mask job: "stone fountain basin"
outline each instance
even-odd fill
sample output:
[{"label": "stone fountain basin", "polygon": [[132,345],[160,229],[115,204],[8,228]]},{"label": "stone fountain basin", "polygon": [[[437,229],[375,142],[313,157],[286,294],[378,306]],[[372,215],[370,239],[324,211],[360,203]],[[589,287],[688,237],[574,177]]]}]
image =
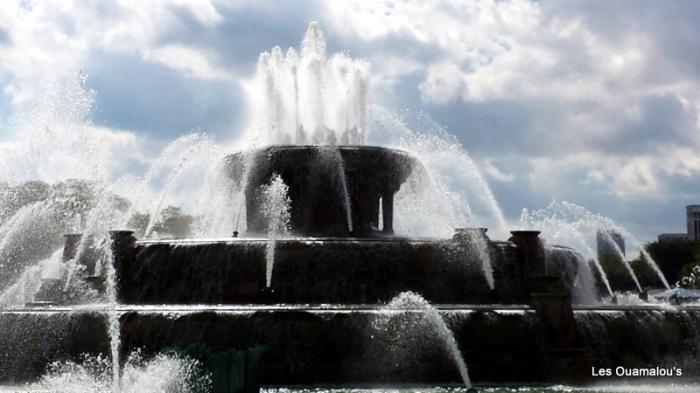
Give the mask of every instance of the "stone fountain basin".
[{"label": "stone fountain basin", "polygon": [[[291,231],[302,236],[351,236],[370,237],[392,233],[393,197],[418,164],[417,160],[404,151],[382,147],[349,145],[337,146],[284,145],[237,153],[228,156],[226,160],[231,178],[241,187],[245,187],[247,231],[251,234],[262,234],[267,231],[259,193],[262,186],[269,183],[274,174],[278,174],[289,188],[289,196],[291,200]],[[380,203],[382,208],[383,228],[379,227]],[[351,215],[350,224],[347,215],[348,207]],[[345,189],[350,203],[347,207]]]},{"label": "stone fountain basin", "polygon": [[[190,305],[156,306],[120,305],[118,311],[120,315],[123,359],[130,351],[141,349],[147,357],[168,348],[179,348],[197,344],[205,345],[213,350],[246,349],[262,345],[268,348],[263,358],[261,382],[267,386],[353,386],[419,384],[459,384],[460,377],[455,365],[430,325],[409,323],[413,317],[420,319],[423,310],[408,310],[386,330],[377,330],[379,319],[397,312],[383,310],[380,305],[242,305],[236,306]],[[697,361],[699,336],[695,327],[700,321],[700,310],[696,307],[650,307],[622,306],[574,308],[576,327],[585,341],[582,354],[583,364],[560,363],[561,350],[554,352],[547,348],[547,331],[537,313],[529,306],[477,305],[453,304],[436,307],[455,337],[469,368],[470,375],[475,383],[569,383],[590,380],[590,367],[683,367],[683,378],[700,376],[700,368]],[[0,310],[0,325],[4,329],[0,339],[0,382],[21,383],[39,378],[52,360],[78,359],[82,353],[109,355],[106,306],[101,310],[76,307],[37,307],[21,310]]]}]

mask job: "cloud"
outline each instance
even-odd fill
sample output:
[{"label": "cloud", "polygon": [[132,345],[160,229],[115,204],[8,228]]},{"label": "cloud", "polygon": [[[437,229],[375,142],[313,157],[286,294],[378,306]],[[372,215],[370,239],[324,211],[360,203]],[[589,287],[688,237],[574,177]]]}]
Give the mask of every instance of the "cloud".
[{"label": "cloud", "polygon": [[[700,179],[695,152],[700,146],[699,108],[700,104],[700,55],[692,49],[700,45],[700,28],[695,21],[700,15],[700,7],[694,2],[661,3],[540,1],[457,1],[430,3],[414,1],[374,4],[352,0],[328,11],[333,28],[343,35],[357,37],[373,47],[384,40],[402,41],[402,46],[433,47],[428,56],[416,56],[408,50],[405,56],[418,66],[412,67],[411,84],[393,83],[400,104],[422,107],[456,134],[473,156],[480,160],[483,172],[492,180],[498,198],[504,201],[506,211],[514,212],[522,203],[505,194],[529,195],[524,200],[536,203],[562,196],[613,215],[624,215],[625,208],[609,201],[622,202],[644,214],[658,214],[658,208],[668,213],[699,197],[687,185]],[[505,182],[497,168],[504,168],[513,180]],[[666,206],[669,200],[676,201],[677,206]],[[620,209],[607,209],[605,202]]]},{"label": "cloud", "polygon": [[[696,155],[700,144],[700,46],[700,6],[693,1],[665,2],[600,1],[454,0],[440,2],[404,1],[368,2],[357,0],[338,2],[245,1],[191,0],[138,2],[134,0],[102,1],[50,0],[39,2],[0,2],[0,114],[6,115],[42,95],[48,85],[71,78],[83,67],[89,75],[87,86],[97,91],[92,122],[104,132],[131,136],[135,144],[169,140],[197,128],[223,138],[235,138],[246,124],[247,101],[243,87],[253,76],[258,53],[278,45],[284,48],[297,45],[309,21],[318,20],[328,39],[329,52],[346,51],[371,63],[374,102],[390,107],[419,108],[449,128],[480,166],[509,216],[517,216],[521,207],[540,207],[556,196],[623,219],[643,229],[642,219],[631,213],[635,208],[667,226],[679,225],[683,217],[669,218],[684,203],[696,202],[700,168]],[[11,124],[3,119],[4,140]]]}]

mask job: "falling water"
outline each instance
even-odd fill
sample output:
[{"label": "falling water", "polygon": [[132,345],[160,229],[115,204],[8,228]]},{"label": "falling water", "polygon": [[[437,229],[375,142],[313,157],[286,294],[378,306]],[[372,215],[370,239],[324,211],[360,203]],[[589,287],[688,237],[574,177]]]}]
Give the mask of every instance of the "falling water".
[{"label": "falling water", "polygon": [[[311,23],[306,32],[299,51],[291,47],[285,54],[278,46],[260,55],[256,76],[249,92],[252,98],[251,107],[255,111],[252,123],[243,139],[250,146],[281,144],[319,144],[332,146],[346,144],[364,144],[369,136],[373,144],[406,150],[422,161],[422,167],[415,169],[395,198],[395,226],[398,233],[417,236],[448,237],[459,227],[489,226],[496,235],[506,236],[508,225],[492,192],[475,163],[454,137],[424,114],[419,113],[409,127],[406,116],[399,116],[379,106],[374,106],[368,116],[369,67],[365,62],[340,54],[326,55],[326,43],[317,23]],[[477,219],[473,214],[466,193],[474,196],[486,213]],[[343,197],[350,229],[352,216],[347,188],[343,183]]]},{"label": "falling water", "polygon": [[18,306],[22,306],[35,300],[35,296],[41,287],[43,280],[48,279],[60,279],[63,275],[62,250],[58,249],[50,257],[38,263],[27,268],[17,280],[14,284],[5,289],[0,295],[0,307]]},{"label": "falling water", "polygon": [[[413,217],[414,223],[398,223],[398,227],[405,226],[409,233],[424,236],[449,236],[457,227],[490,227],[497,236],[506,236],[509,226],[488,184],[475,163],[456,138],[424,113],[409,111],[398,114],[375,104],[370,112],[370,123],[372,131],[370,141],[374,144],[392,147],[407,151],[417,158],[423,166],[413,172],[407,181],[408,187],[403,186],[395,198],[397,209],[396,217],[400,220],[403,216]],[[424,199],[430,203],[411,201],[417,197]],[[477,215],[473,207],[479,207],[479,214]],[[411,212],[403,212],[407,207]],[[479,204],[472,204],[476,200]]]},{"label": "falling water", "polygon": [[651,256],[646,250],[643,246],[639,245],[638,248],[643,258],[642,258],[654,271],[666,289],[670,289],[670,286],[662,271],[660,269],[658,265]]},{"label": "falling water", "polygon": [[[577,270],[576,278],[574,282],[574,288],[576,291],[572,294],[575,298],[574,301],[581,304],[593,304],[597,302],[595,282],[592,269],[585,259],[578,253],[576,254]],[[608,294],[612,296],[612,293],[608,292]]]},{"label": "falling water", "polygon": [[[431,305],[428,301],[421,296],[413,292],[407,291],[400,294],[390,301],[387,305],[381,309],[385,312],[398,312],[410,318],[418,317],[429,326],[443,343],[458,368],[462,381],[467,388],[471,388],[471,383],[466,364],[452,332],[436,308]],[[391,314],[388,314],[388,319],[380,323],[391,323]]]},{"label": "falling water", "polygon": [[290,215],[290,200],[288,196],[288,188],[279,175],[274,174],[269,183],[262,188],[262,211],[267,222],[268,240],[266,248],[266,285],[269,289],[271,283],[275,257],[276,244],[278,236],[286,234],[288,230]]},{"label": "falling water", "polygon": [[612,237],[610,231],[605,229],[600,230],[600,232],[604,237],[608,243],[612,247],[615,252],[616,256],[620,261],[623,265],[634,282],[637,288],[640,293],[643,291],[640,283],[632,267],[617,243]]},{"label": "falling water", "polygon": [[[106,292],[108,303],[108,310],[107,314],[108,320],[108,332],[110,340],[110,353],[112,361],[111,367],[112,385],[112,392],[117,393],[121,391],[120,351],[121,347],[121,340],[120,317],[117,309],[118,303],[118,289],[117,274],[113,259],[114,249],[106,249],[103,255],[107,256],[104,263],[106,274]],[[111,242],[104,244],[112,246]]]},{"label": "falling water", "polygon": [[[64,292],[83,288],[84,281],[76,279],[80,261],[84,252],[93,247],[104,248],[97,254],[108,259],[96,264],[97,273],[103,266],[106,286],[106,311],[111,357],[108,388],[99,391],[145,391],[142,385],[134,386],[131,380],[122,385],[122,377],[129,379],[129,368],[120,369],[119,356],[121,343],[117,294],[118,283],[106,230],[124,226],[130,213],[139,206],[137,202],[152,194],[148,182],[156,177],[157,170],[166,166],[172,158],[168,148],[164,149],[165,159],[153,162],[145,181],[130,182],[129,175],[113,178],[108,176],[114,162],[122,162],[130,157],[119,157],[122,161],[115,160],[111,157],[114,147],[103,131],[92,126],[88,119],[94,93],[84,88],[84,74],[79,83],[66,91],[58,89],[45,96],[54,97],[47,102],[33,103],[35,108],[25,114],[27,122],[15,122],[14,149],[0,155],[0,177],[20,186],[21,182],[38,180],[46,182],[49,191],[41,196],[29,194],[41,199],[30,203],[12,199],[14,195],[6,193],[0,194],[0,213],[3,222],[0,226],[0,261],[6,266],[1,266],[0,288],[5,290],[0,295],[0,303],[3,307],[20,305],[33,301],[45,279],[65,279]],[[197,149],[190,151],[192,159],[177,165],[156,200],[161,204],[182,178],[182,172],[197,165],[217,161],[220,155],[212,154],[213,149]],[[62,260],[61,238],[64,233],[74,231],[73,224],[79,215],[85,219],[84,233],[76,256],[65,264]],[[70,188],[74,178],[96,189],[96,193],[70,194]],[[85,300],[71,293],[71,300],[80,302]],[[52,375],[47,375],[53,389],[56,381]],[[95,238],[88,248],[87,238]],[[66,378],[81,377],[75,373]],[[14,212],[12,206],[21,206]],[[158,378],[168,375],[164,371]],[[149,231],[155,225],[151,221]],[[68,194],[59,192],[68,189]]]},{"label": "falling water", "polygon": [[469,228],[465,229],[458,229],[457,234],[460,236],[466,236],[466,240],[470,251],[476,254],[477,259],[480,261],[484,277],[490,289],[494,289],[495,286],[493,272],[493,268],[491,262],[491,256],[489,250],[490,245],[485,233],[485,228]]},{"label": "falling water", "polygon": [[352,208],[347,182],[344,161],[339,149],[337,146],[331,146],[329,147],[322,147],[321,152],[327,161],[331,163],[331,165],[335,166],[335,170],[338,176],[339,182],[341,189],[340,191],[343,198],[344,209],[345,209],[348,232],[352,234],[353,232]]},{"label": "falling water", "polygon": [[[68,270],[63,290],[67,292],[70,288],[71,283],[76,271],[79,267],[79,262],[94,243],[100,244],[108,242],[107,234],[110,229],[122,227],[125,223],[124,220],[128,213],[122,211],[115,204],[114,195],[108,187],[101,187],[97,193],[95,205],[86,215],[86,222],[83,233],[74,256],[67,262]],[[95,268],[99,271],[102,265],[101,263],[97,263]]]},{"label": "falling water", "polygon": [[[594,260],[597,268],[604,280],[606,287],[610,288],[608,281],[594,251],[597,231],[602,229],[618,233],[638,247],[642,255],[647,255],[638,240],[622,227],[613,222],[610,218],[597,214],[592,213],[585,208],[569,202],[556,200],[544,209],[529,212],[525,208],[521,217],[521,226],[528,228],[535,228],[542,231],[542,236],[551,242],[568,246],[583,252],[586,258]],[[653,259],[643,258],[657,274],[661,283],[666,287],[668,283]]]},{"label": "falling water", "polygon": [[65,227],[60,221],[59,208],[49,201],[38,201],[22,207],[7,221],[0,228],[0,289],[5,287],[16,279],[21,272],[31,265],[40,261],[48,256],[60,245],[61,231]]},{"label": "falling water", "polygon": [[[155,202],[151,207],[149,215],[149,220],[144,233],[145,238],[150,237],[153,232],[155,226],[161,218],[160,213],[162,207],[165,199],[171,192],[175,186],[177,180],[187,168],[201,163],[201,161],[207,161],[212,151],[216,152],[216,148],[211,147],[212,142],[206,135],[194,134],[190,134],[184,138],[180,138],[186,146],[186,151],[180,154],[180,158],[177,164],[168,176]],[[210,170],[213,163],[210,162],[204,166]]]},{"label": "falling water", "polygon": [[[179,357],[172,354],[160,354],[149,360],[144,360],[140,353],[132,353],[124,364],[121,389],[121,393],[161,393],[166,392],[189,393],[206,392],[211,391],[212,382],[210,376],[202,371],[201,365],[195,360]],[[47,374],[39,381],[28,386],[27,392],[38,391],[100,393],[113,392],[113,383],[111,377],[112,362],[108,358],[87,356],[79,364],[71,361],[54,363],[49,366]]]}]

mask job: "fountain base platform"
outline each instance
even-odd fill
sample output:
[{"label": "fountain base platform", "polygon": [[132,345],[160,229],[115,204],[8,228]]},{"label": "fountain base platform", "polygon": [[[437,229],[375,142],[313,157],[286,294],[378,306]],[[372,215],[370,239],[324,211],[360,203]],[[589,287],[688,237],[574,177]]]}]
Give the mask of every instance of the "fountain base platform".
[{"label": "fountain base platform", "polygon": [[[122,362],[132,350],[141,349],[146,356],[168,349],[202,345],[214,351],[234,349],[242,350],[262,346],[266,349],[261,361],[260,382],[265,386],[347,386],[387,384],[395,385],[410,384],[439,385],[459,384],[461,380],[456,366],[431,326],[425,324],[425,310],[388,310],[373,306],[305,306],[293,305],[249,306],[174,306],[120,306]],[[687,307],[671,310],[659,307],[634,307],[574,308],[575,328],[582,339],[581,348],[552,348],[548,339],[551,335],[540,314],[533,308],[526,306],[450,305],[438,307],[439,313],[453,332],[475,383],[581,383],[591,380],[591,367],[662,368],[682,368],[684,377],[700,375],[700,367],[695,360],[699,353],[700,337],[695,326],[700,322],[700,308]],[[109,339],[106,332],[106,310],[53,307],[36,307],[30,309],[0,312],[0,324],[4,331],[0,338],[0,382],[28,382],[42,375],[50,361],[77,360],[85,353],[108,355]]]}]

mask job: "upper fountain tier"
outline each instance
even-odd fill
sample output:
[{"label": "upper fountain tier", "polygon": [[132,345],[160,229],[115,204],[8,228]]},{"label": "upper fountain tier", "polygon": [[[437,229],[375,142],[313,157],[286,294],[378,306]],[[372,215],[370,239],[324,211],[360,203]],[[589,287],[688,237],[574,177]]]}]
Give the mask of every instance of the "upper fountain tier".
[{"label": "upper fountain tier", "polygon": [[247,231],[249,235],[265,234],[267,226],[263,210],[262,187],[270,182],[274,174],[278,174],[288,187],[288,196],[290,200],[290,228],[293,234],[303,236],[364,237],[375,237],[393,234],[393,196],[411,173],[417,161],[404,151],[372,146],[336,146],[286,145],[269,147],[252,151],[235,153],[227,157],[229,172],[237,185],[245,184],[245,198]]}]

